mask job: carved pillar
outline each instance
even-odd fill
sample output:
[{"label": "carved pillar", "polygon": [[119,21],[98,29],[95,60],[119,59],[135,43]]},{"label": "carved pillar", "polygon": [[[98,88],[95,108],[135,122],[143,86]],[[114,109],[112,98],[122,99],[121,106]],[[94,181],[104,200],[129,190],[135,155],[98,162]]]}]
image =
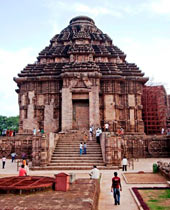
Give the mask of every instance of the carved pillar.
[{"label": "carved pillar", "polygon": [[64,131],[72,129],[72,114],[73,110],[72,101],[72,93],[71,93],[69,88],[62,88],[62,131]]},{"label": "carved pillar", "polygon": [[98,86],[94,86],[92,87],[91,88],[91,92],[89,92],[89,117],[90,125],[94,125],[96,127],[100,126],[100,121],[99,106],[99,88]]}]

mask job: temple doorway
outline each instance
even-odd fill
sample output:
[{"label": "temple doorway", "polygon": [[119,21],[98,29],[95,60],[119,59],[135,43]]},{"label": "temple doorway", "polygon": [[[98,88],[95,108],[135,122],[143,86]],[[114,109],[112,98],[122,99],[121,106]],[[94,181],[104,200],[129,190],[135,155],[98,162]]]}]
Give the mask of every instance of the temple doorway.
[{"label": "temple doorway", "polygon": [[89,127],[89,100],[73,100],[73,129],[80,130],[88,129]]}]

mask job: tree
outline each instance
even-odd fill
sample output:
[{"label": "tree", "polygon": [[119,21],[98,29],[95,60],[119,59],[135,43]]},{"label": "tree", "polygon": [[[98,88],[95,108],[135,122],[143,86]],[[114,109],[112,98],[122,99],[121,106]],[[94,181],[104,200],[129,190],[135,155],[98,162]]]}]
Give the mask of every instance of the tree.
[{"label": "tree", "polygon": [[0,114],[0,129],[1,131],[5,129],[13,130],[18,131],[19,123],[19,116],[14,116],[10,117],[2,116]]}]

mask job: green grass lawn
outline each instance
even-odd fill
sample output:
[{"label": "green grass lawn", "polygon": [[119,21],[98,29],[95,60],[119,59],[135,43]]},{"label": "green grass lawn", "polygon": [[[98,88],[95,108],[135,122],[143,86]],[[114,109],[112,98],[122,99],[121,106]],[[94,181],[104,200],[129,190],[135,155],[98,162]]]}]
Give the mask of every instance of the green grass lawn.
[{"label": "green grass lawn", "polygon": [[140,193],[143,199],[150,209],[151,210],[170,210],[170,189],[152,189],[148,190],[139,190]]}]

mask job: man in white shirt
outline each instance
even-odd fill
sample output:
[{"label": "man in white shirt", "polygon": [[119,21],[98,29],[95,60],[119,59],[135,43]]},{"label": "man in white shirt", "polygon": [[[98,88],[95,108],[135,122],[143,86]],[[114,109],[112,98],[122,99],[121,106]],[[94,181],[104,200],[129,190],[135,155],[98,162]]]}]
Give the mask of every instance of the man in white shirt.
[{"label": "man in white shirt", "polygon": [[2,169],[5,169],[6,157],[4,155],[2,158]]},{"label": "man in white shirt", "polygon": [[97,128],[96,133],[96,139],[97,143],[101,144],[100,143],[100,137],[101,133],[100,128]]},{"label": "man in white shirt", "polygon": [[127,171],[127,159],[124,155],[124,157],[122,161],[122,168],[123,166],[122,170],[124,171]]},{"label": "man in white shirt", "polygon": [[100,175],[100,173],[96,166],[97,165],[94,165],[92,170],[91,170],[89,174],[91,179],[99,179]]},{"label": "man in white shirt", "polygon": [[109,129],[109,124],[107,123],[105,123],[105,131],[107,132]]}]

